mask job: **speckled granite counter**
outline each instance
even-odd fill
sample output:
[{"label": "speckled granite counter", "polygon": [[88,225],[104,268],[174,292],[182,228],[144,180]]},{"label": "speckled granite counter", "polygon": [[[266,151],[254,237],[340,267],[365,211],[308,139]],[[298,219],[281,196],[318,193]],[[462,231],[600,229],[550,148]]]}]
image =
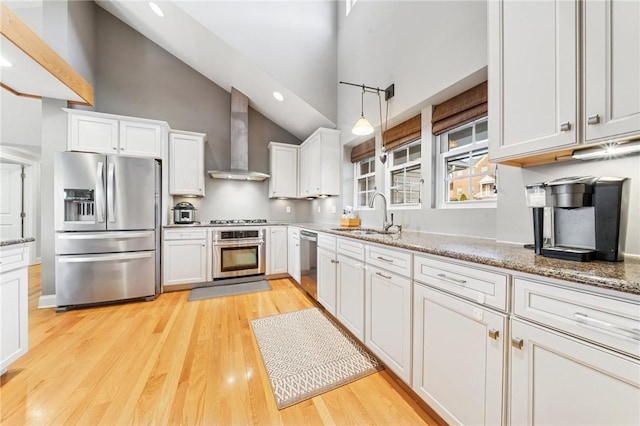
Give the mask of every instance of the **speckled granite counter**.
[{"label": "speckled granite counter", "polygon": [[349,231],[337,231],[336,226],[308,223],[294,225],[299,227],[396,247],[431,254],[522,272],[585,284],[632,294],[640,295],[640,259],[630,257],[623,262],[578,262],[553,259],[535,255],[532,250],[526,249],[520,245],[496,242],[495,240],[481,238],[433,234],[409,231],[404,231],[399,234],[377,234],[355,235]]},{"label": "speckled granite counter", "polygon": [[35,238],[31,237],[27,237],[29,238],[24,238],[14,239],[4,240],[0,241],[0,247],[27,243],[35,241]]}]

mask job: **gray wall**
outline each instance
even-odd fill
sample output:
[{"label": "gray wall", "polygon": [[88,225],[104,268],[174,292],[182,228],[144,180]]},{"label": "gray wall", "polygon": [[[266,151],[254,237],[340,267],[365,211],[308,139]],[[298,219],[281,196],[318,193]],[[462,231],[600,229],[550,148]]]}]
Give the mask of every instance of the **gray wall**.
[{"label": "gray wall", "polygon": [[[95,42],[96,58],[96,111],[155,119],[167,121],[172,128],[206,133],[209,141],[205,146],[205,170],[230,168],[230,94],[101,8],[96,8],[96,29]],[[205,199],[187,199],[198,208],[197,217],[204,222],[214,218],[262,218],[291,221],[300,220],[306,211],[304,203],[293,201],[285,205],[282,201],[268,200],[268,182],[232,182],[206,178]],[[270,141],[298,144],[301,141],[251,108],[249,112],[249,169],[269,173],[268,151],[267,146]],[[286,214],[286,205],[290,205],[293,211]],[[183,200],[176,198],[173,203]]]}]

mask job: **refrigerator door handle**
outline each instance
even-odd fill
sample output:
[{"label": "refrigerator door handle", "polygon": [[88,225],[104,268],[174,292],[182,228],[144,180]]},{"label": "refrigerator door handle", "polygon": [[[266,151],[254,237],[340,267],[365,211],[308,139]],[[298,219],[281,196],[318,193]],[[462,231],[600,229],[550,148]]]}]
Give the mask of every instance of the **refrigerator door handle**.
[{"label": "refrigerator door handle", "polygon": [[104,215],[105,212],[104,207],[105,202],[104,181],[104,162],[98,162],[96,170],[96,195],[95,202],[96,206],[97,222],[100,223],[104,223],[105,220]]},{"label": "refrigerator door handle", "polygon": [[129,260],[145,258],[149,258],[154,255],[154,251],[148,251],[146,252],[128,253],[109,255],[87,256],[59,256],[56,262],[63,263],[78,263],[99,262],[103,262],[125,260]]},{"label": "refrigerator door handle", "polygon": [[58,234],[57,237],[60,240],[84,240],[119,239],[146,238],[150,238],[154,236],[154,231],[149,231],[145,232],[140,232],[114,233],[106,232],[98,234],[94,233],[88,234],[66,233],[62,234]]},{"label": "refrigerator door handle", "polygon": [[115,218],[114,197],[114,189],[115,181],[114,183],[115,173],[115,167],[114,163],[110,162],[108,163],[107,180],[107,203],[109,223],[113,223],[117,220]]}]

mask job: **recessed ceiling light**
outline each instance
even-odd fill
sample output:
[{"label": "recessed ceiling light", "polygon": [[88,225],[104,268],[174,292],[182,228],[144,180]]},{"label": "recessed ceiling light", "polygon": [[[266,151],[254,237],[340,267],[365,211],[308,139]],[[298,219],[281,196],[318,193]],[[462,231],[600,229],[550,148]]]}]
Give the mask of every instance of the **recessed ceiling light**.
[{"label": "recessed ceiling light", "polygon": [[12,63],[7,60],[3,57],[0,57],[0,66],[5,67],[11,67],[13,66]]},{"label": "recessed ceiling light", "polygon": [[273,93],[273,97],[277,100],[281,102],[285,99],[284,98],[283,95],[279,92],[278,91],[274,91]]},{"label": "recessed ceiling light", "polygon": [[163,17],[165,16],[163,11],[162,10],[157,4],[153,2],[149,2],[149,6],[158,16]]}]

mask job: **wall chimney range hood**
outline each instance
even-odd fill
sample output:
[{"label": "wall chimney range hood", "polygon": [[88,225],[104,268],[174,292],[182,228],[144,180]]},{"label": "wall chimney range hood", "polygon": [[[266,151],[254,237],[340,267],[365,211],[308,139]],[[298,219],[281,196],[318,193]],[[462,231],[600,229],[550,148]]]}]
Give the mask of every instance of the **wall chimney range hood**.
[{"label": "wall chimney range hood", "polygon": [[271,176],[267,174],[248,170],[248,105],[249,101],[248,97],[239,91],[232,87],[231,92],[231,143],[230,147],[231,155],[231,168],[228,170],[213,170],[207,171],[211,178],[220,179],[263,181]]}]

